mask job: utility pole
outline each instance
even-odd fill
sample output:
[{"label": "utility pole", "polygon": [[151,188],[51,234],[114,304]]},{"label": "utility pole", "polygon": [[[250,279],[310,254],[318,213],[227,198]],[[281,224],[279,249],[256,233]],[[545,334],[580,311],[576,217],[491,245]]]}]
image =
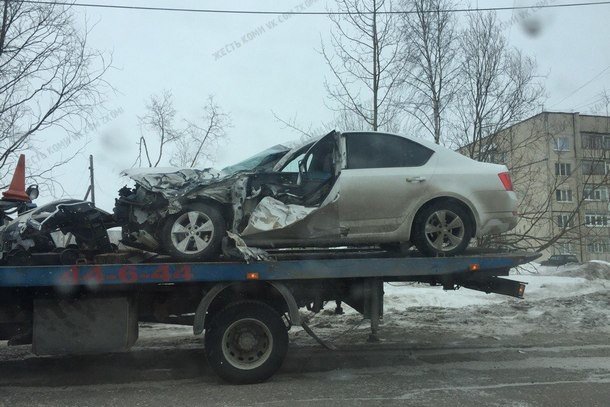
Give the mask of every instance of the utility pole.
[{"label": "utility pole", "polygon": [[90,181],[91,197],[91,201],[94,205],[95,207],[95,193],[94,174],[93,155],[90,155],[89,158],[90,163],[89,167],[90,175]]},{"label": "utility pole", "polygon": [[95,207],[95,200],[94,171],[93,159],[93,155],[89,155],[89,164],[90,180],[90,184],[87,190],[84,200],[88,200],[89,194],[91,194],[91,201]]}]

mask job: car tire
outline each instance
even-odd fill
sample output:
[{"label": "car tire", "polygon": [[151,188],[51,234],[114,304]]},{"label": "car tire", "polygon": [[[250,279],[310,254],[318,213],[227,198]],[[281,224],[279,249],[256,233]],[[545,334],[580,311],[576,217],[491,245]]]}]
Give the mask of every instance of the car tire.
[{"label": "car tire", "polygon": [[445,256],[454,256],[463,253],[467,247],[473,234],[473,225],[470,214],[461,205],[448,201],[439,201],[422,209],[418,212],[414,221],[411,235],[413,243],[422,254],[430,257]]},{"label": "car tire", "polygon": [[199,261],[216,259],[220,253],[222,240],[226,231],[226,225],[219,209],[213,205],[202,203],[192,203],[183,205],[182,210],[168,219],[162,228],[162,242],[167,253],[178,261]]},{"label": "car tire", "polygon": [[219,312],[206,328],[205,339],[205,349],[208,361],[219,377],[232,384],[246,384],[259,383],[269,379],[282,365],[288,346],[288,336],[287,329],[280,314],[273,307],[258,301],[242,301],[230,305]]}]

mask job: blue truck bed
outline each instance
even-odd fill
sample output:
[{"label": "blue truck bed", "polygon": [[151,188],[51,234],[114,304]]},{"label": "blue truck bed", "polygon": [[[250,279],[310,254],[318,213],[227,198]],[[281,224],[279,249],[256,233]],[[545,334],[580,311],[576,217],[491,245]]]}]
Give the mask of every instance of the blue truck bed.
[{"label": "blue truck bed", "polygon": [[451,274],[480,275],[506,275],[509,269],[537,258],[536,254],[526,252],[515,253],[475,255],[441,258],[407,257],[380,257],[373,254],[343,258],[319,256],[318,258],[286,259],[272,261],[248,263],[241,262],[185,263],[113,264],[62,266],[63,265],[40,266],[0,267],[0,287],[53,287],[71,285],[86,285],[106,286],[132,284],[187,283],[257,280],[267,281],[286,280],[333,279],[356,278],[379,278],[389,281],[409,277],[431,277]]}]

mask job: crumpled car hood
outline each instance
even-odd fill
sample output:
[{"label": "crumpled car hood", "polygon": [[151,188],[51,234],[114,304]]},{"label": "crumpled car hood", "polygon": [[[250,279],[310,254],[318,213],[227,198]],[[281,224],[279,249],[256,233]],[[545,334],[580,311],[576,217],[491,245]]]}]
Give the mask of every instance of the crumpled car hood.
[{"label": "crumpled car hood", "polygon": [[169,199],[184,195],[190,189],[215,183],[227,178],[226,176],[221,176],[219,171],[211,168],[202,170],[194,169],[160,168],[137,168],[122,171],[122,175],[129,177],[142,187],[150,191],[160,193],[165,197]]}]

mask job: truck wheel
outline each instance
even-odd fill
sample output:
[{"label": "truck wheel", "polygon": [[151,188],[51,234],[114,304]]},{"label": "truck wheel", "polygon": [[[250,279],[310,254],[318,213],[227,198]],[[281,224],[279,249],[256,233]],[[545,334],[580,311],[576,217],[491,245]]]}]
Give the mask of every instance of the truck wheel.
[{"label": "truck wheel", "polygon": [[256,301],[242,301],[228,306],[218,313],[206,329],[205,338],[205,348],[208,361],[216,373],[227,382],[234,384],[247,384],[263,382],[275,373],[280,367],[286,354],[288,343],[287,329],[279,313],[269,305]]},{"label": "truck wheel", "polygon": [[419,251],[426,256],[453,256],[461,254],[467,247],[473,234],[472,225],[469,214],[459,205],[452,202],[440,201],[422,209],[416,216],[413,224],[412,235],[412,241]]},{"label": "truck wheel", "polygon": [[212,205],[201,203],[184,204],[181,211],[169,218],[162,229],[162,240],[167,253],[179,261],[194,261],[209,260],[217,258],[220,252],[222,239],[226,231],[225,222],[218,208]]}]

